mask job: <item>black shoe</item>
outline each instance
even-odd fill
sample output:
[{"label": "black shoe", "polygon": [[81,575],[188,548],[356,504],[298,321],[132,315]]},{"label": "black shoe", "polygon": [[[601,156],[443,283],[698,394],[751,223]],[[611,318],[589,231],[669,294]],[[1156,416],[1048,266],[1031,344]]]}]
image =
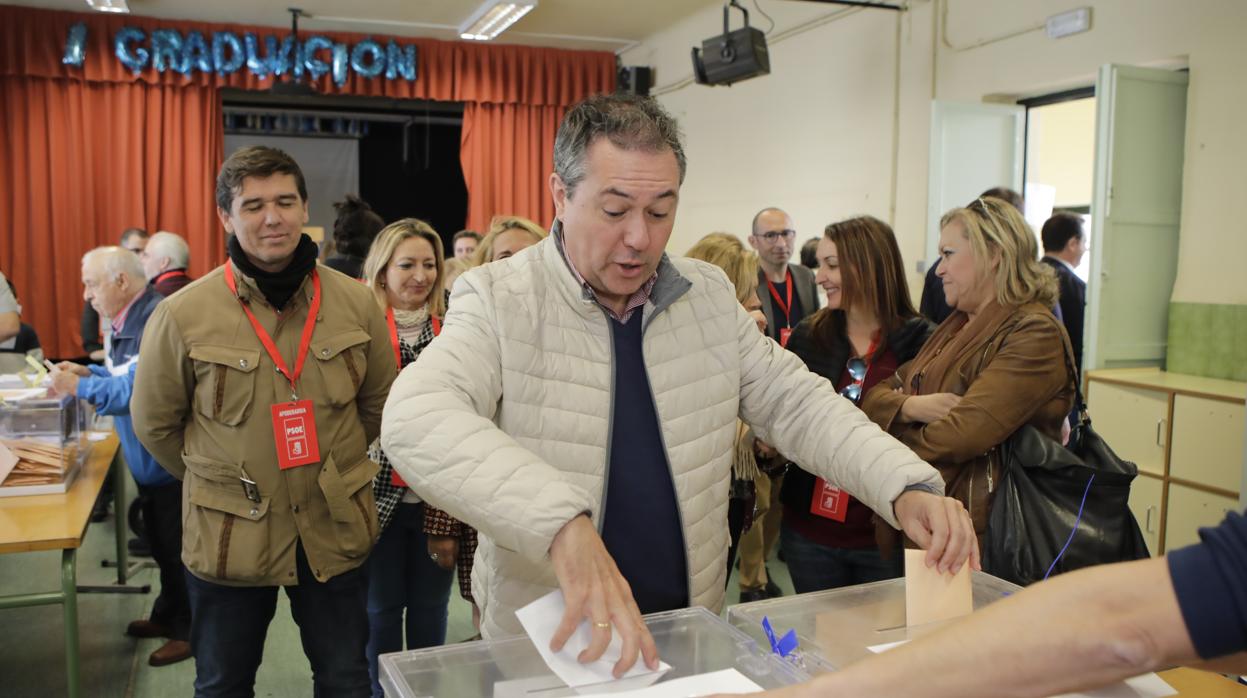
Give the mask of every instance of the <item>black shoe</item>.
[{"label": "black shoe", "polygon": [[750,603],[765,600],[770,598],[765,588],[761,589],[747,590],[740,590],[740,603]]},{"label": "black shoe", "polygon": [[145,540],[141,538],[131,538],[128,542],[127,546],[129,554],[133,556],[144,557],[151,557],[151,551],[150,544]]},{"label": "black shoe", "polygon": [[783,591],[773,580],[769,571],[769,567],[764,567],[768,577],[768,580],[764,588],[768,598],[777,598],[783,596]]}]

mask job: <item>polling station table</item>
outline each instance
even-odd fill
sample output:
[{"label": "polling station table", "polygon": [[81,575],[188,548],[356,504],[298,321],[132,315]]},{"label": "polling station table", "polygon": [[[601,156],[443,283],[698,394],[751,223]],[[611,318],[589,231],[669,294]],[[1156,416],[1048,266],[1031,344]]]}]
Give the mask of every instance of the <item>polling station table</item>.
[{"label": "polling station table", "polygon": [[[145,592],[147,588],[125,587],[129,572],[124,521],[126,481],[127,475],[123,460],[119,455],[117,436],[113,434],[92,444],[90,454],[73,484],[65,493],[0,498],[0,554],[60,550],[62,554],[59,590],[0,596],[0,609],[59,604],[63,607],[68,696],[77,698],[80,694],[77,594],[81,592]],[[77,583],[76,554],[85,536],[94,503],[111,469],[114,480],[114,501],[116,515],[117,585],[79,587]]]}]

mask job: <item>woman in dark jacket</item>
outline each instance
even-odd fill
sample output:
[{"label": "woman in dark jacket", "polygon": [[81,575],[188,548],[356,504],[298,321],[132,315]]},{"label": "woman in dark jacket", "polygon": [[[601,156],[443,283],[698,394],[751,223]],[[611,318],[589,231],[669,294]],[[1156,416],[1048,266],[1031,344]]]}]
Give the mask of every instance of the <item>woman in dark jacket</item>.
[{"label": "woman in dark jacket", "polygon": [[[827,307],[803,321],[794,331],[786,348],[798,355],[812,371],[828,379],[842,395],[858,404],[867,390],[893,374],[897,368],[915,356],[935,327],[916,312],[909,297],[901,255],[893,232],[887,224],[868,215],[830,224],[818,244],[817,282],[827,294]],[[898,577],[903,569],[900,547],[894,539],[877,542],[872,510],[857,500],[799,467],[790,469],[780,494],[784,507],[780,538],[796,592],[801,593]]]}]

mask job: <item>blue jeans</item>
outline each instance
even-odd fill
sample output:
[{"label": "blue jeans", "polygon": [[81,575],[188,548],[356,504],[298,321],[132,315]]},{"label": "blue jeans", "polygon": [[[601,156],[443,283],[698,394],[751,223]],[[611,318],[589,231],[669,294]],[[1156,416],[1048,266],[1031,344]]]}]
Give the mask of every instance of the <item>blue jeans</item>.
[{"label": "blue jeans", "polygon": [[402,651],[404,624],[408,650],[437,646],[444,643],[447,629],[449,597],[454,578],[454,570],[444,570],[428,556],[427,535],[423,532],[424,504],[400,503],[374,549],[369,560],[369,585],[367,605],[370,631],[367,652],[373,695],[378,697],[383,696],[378,677],[378,654]]},{"label": "blue jeans", "polygon": [[[367,574],[364,565],[320,583],[310,569],[301,543],[296,550],[298,584],[284,587],[291,604],[292,615],[299,628],[303,649],[311,665],[315,697],[369,696],[369,688],[365,648],[368,630],[366,610]],[[190,640],[196,663],[195,698],[253,696],[256,673],[261,663],[267,630],[276,608],[278,587],[237,587],[220,585],[200,579],[187,571],[186,577],[192,615]]]},{"label": "blue jeans", "polygon": [[796,593],[804,593],[883,580],[898,577],[903,574],[903,554],[899,546],[891,559],[884,559],[877,548],[856,549],[830,547],[811,541],[786,525],[782,525],[780,537],[786,561]]}]

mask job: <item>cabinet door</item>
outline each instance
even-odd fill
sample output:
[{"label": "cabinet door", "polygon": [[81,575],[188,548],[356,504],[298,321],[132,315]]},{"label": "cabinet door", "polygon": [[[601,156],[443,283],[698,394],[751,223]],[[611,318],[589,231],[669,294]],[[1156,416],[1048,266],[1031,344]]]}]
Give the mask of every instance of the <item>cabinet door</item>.
[{"label": "cabinet door", "polygon": [[1139,525],[1151,556],[1160,555],[1163,551],[1160,545],[1161,512],[1163,495],[1163,481],[1141,473],[1131,484],[1129,506]]},{"label": "cabinet door", "polygon": [[1244,444],[1243,431],[1245,417],[1243,404],[1180,395],[1176,395],[1174,405],[1172,446],[1170,458],[1170,476],[1230,491],[1238,491],[1242,480]]},{"label": "cabinet door", "polygon": [[1236,498],[1222,496],[1171,483],[1168,492],[1166,521],[1165,550],[1170,551],[1199,542],[1198,529],[1202,527],[1217,526],[1225,517],[1227,512],[1236,510],[1238,505]]},{"label": "cabinet door", "polygon": [[1163,476],[1165,471],[1165,444],[1168,437],[1168,393],[1106,383],[1093,378],[1088,387],[1088,410],[1095,429],[1119,456],[1136,464],[1140,471]]}]

